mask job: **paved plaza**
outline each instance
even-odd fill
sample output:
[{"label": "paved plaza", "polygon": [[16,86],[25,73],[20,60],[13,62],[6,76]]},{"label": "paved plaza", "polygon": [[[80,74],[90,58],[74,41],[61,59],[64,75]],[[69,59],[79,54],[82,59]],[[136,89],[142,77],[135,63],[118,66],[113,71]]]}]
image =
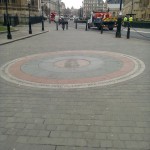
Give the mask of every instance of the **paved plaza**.
[{"label": "paved plaza", "polygon": [[0,34],[0,128],[0,150],[150,150],[150,66],[150,42],[147,40],[131,38],[127,40],[126,37],[119,38],[115,38],[115,35],[106,33],[100,34],[100,32],[91,30],[85,31],[84,25],[75,30],[74,26],[69,26],[68,30],[63,31],[61,27],[57,31],[54,23],[45,22],[45,31],[41,32],[41,24],[32,25],[33,33],[29,38],[27,26],[18,27],[18,31],[12,33],[13,40],[6,40],[6,34]]}]

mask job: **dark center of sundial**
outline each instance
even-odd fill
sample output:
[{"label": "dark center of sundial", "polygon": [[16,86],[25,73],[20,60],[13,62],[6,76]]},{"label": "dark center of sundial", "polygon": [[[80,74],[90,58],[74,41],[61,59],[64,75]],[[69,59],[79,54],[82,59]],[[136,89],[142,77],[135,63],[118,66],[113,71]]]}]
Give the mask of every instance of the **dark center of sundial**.
[{"label": "dark center of sundial", "polygon": [[58,67],[72,69],[73,68],[77,68],[86,66],[90,64],[90,61],[82,59],[66,59],[64,60],[63,60],[55,62],[55,64],[54,65]]}]

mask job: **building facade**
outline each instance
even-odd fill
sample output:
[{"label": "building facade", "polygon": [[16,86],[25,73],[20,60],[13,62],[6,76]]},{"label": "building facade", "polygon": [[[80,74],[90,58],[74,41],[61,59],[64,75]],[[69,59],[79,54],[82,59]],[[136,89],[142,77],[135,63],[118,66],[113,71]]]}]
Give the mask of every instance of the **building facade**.
[{"label": "building facade", "polygon": [[125,0],[124,3],[123,13],[124,15],[129,14],[135,14],[134,17],[134,19],[139,20],[143,20],[147,21],[145,20],[150,20],[150,0]]},{"label": "building facade", "polygon": [[[106,2],[107,8],[109,11],[110,12],[111,12],[113,17],[118,17],[120,10],[120,0],[107,0]],[[123,6],[123,0],[122,2],[122,8]]]},{"label": "building facade", "polygon": [[59,13],[59,10],[61,12],[62,11],[62,7],[64,7],[64,3],[61,2],[61,0],[43,0],[44,4],[46,4],[49,9],[50,7],[50,12],[55,12]]},{"label": "building facade", "polygon": [[[30,0],[31,6],[31,15],[33,16],[37,16],[41,15],[41,8],[43,4],[46,5],[47,5],[48,9],[50,6],[50,10],[56,12],[58,12],[60,8],[60,12],[61,10],[61,0]],[[28,0],[7,0],[8,4],[8,13],[12,15],[12,16],[17,14],[19,16],[27,16],[28,14]],[[6,13],[6,9],[5,0],[0,0],[0,15],[2,15]]]},{"label": "building facade", "polygon": [[107,0],[107,3],[110,4],[116,4],[120,3],[120,0]]},{"label": "building facade", "polygon": [[83,16],[85,17],[89,17],[90,16],[92,11],[103,11],[104,9],[104,4],[103,0],[84,0],[83,3],[83,7],[82,5],[83,9]]},{"label": "building facade", "polygon": [[[27,0],[7,0],[8,6],[8,10],[9,14],[13,15],[17,15],[16,14],[20,16],[26,16],[28,13],[28,5]],[[31,13],[32,15],[36,15],[39,10],[39,6],[40,0],[31,0]],[[5,0],[0,0],[0,13],[1,15],[5,13],[6,13],[6,9]]]}]

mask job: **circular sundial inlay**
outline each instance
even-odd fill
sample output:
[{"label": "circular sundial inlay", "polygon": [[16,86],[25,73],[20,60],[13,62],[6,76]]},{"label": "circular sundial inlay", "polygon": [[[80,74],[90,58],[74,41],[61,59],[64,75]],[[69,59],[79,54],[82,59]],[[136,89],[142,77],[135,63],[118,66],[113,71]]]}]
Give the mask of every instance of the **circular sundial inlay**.
[{"label": "circular sundial inlay", "polygon": [[140,74],[144,71],[145,67],[144,63],[140,60],[134,57],[128,55],[117,53],[101,51],[86,51],[79,50],[77,51],[71,51],[51,52],[43,53],[20,58],[9,62],[0,68],[0,76],[6,80],[17,84],[27,86],[39,88],[83,88],[99,86],[103,86],[117,83],[125,81],[135,77]]},{"label": "circular sundial inlay", "polygon": [[72,69],[76,68],[83,67],[90,64],[90,61],[81,59],[68,59],[64,60],[61,60],[57,62],[53,63],[56,65],[54,66],[65,68],[74,68]]}]

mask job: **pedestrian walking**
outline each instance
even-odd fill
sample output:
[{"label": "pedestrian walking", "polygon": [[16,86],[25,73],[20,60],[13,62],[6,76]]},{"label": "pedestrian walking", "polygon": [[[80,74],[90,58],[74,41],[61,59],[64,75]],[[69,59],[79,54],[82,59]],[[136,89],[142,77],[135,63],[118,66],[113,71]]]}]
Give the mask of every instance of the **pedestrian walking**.
[{"label": "pedestrian walking", "polygon": [[127,22],[128,20],[126,16],[124,18],[124,22]]},{"label": "pedestrian walking", "polygon": [[63,31],[65,28],[65,20],[62,16],[61,21]]},{"label": "pedestrian walking", "polygon": [[131,15],[129,18],[129,22],[132,22],[133,21],[133,17]]},{"label": "pedestrian walking", "polygon": [[126,28],[127,24],[128,19],[126,15],[123,20],[123,26],[125,26]]},{"label": "pedestrian walking", "polygon": [[55,17],[56,29],[57,30],[58,30],[59,18],[59,16],[57,14]]}]

